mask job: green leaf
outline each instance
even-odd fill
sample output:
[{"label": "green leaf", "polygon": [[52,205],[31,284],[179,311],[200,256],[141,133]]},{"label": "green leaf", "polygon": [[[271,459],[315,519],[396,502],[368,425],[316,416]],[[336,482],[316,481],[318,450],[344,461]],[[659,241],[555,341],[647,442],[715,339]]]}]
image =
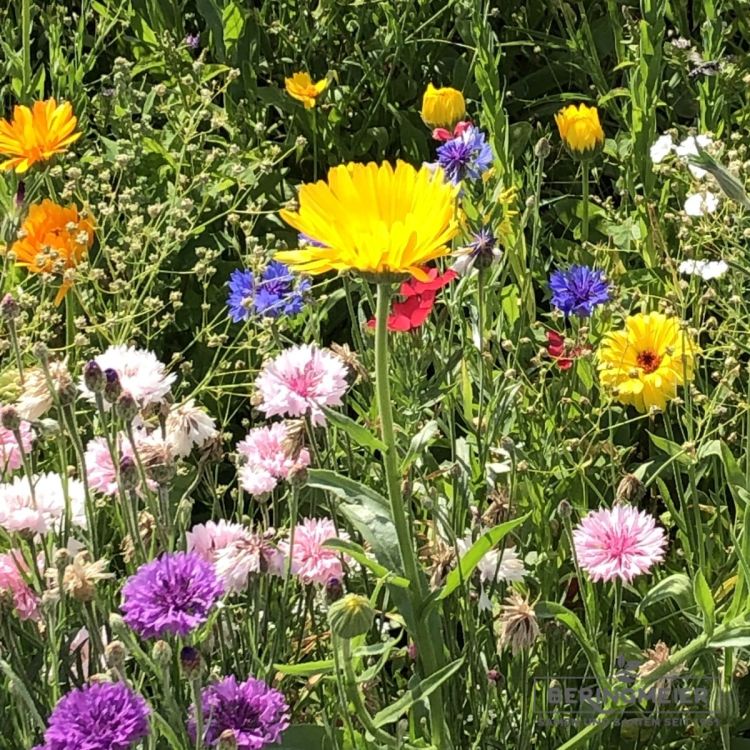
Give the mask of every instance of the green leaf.
[{"label": "green leaf", "polygon": [[447,665],[407,690],[397,701],[379,712],[373,718],[373,725],[378,728],[396,721],[403,715],[417,702],[427,697],[458,671],[463,664],[464,658],[462,657]]},{"label": "green leaf", "polygon": [[667,439],[649,432],[649,437],[655,447],[672,458],[679,463],[683,465],[690,465],[690,460],[686,452],[682,447]]},{"label": "green leaf", "polygon": [[178,737],[174,729],[168,720],[163,717],[159,712],[152,712],[152,720],[158,727],[159,731],[159,735],[166,739],[173,750],[184,750],[185,745],[183,740]]},{"label": "green leaf", "polygon": [[482,535],[463,556],[456,567],[446,577],[444,586],[436,597],[437,601],[444,599],[469,578],[483,557],[492,549],[509,533],[528,519],[530,512],[523,516],[516,518],[494,527]]},{"label": "green leaf", "polygon": [[704,630],[709,636],[713,633],[715,622],[715,604],[709,587],[701,570],[698,570],[694,580],[693,589],[693,594],[696,602],[701,610],[703,617],[703,624]]},{"label": "green leaf", "polygon": [[401,465],[401,474],[406,473],[410,467],[436,438],[441,434],[436,420],[430,420],[424,426],[412,439]]},{"label": "green leaf", "polygon": [[330,741],[325,727],[314,725],[292,725],[286,730],[282,736],[281,742],[272,746],[277,750],[332,750],[333,746]]},{"label": "green leaf", "polygon": [[330,539],[325,542],[323,546],[343,552],[371,571],[379,578],[385,579],[391,584],[407,589],[410,585],[408,579],[399,576],[371,558],[358,543],[341,539]]},{"label": "green leaf", "polygon": [[675,573],[662,580],[650,589],[643,598],[639,604],[636,611],[636,616],[642,613],[646,608],[666,599],[672,599],[682,608],[687,608],[695,604],[691,582],[688,576],[683,573]]},{"label": "green leaf", "polygon": [[712,648],[725,648],[734,647],[745,648],[750,646],[750,623],[740,623],[735,625],[730,624],[719,629],[708,642],[708,646]]},{"label": "green leaf", "polygon": [[386,447],[372,432],[349,417],[337,411],[324,406],[320,407],[328,419],[329,423],[345,432],[360,446],[374,450],[385,451]]},{"label": "green leaf", "polygon": [[307,676],[319,674],[327,674],[334,670],[334,662],[331,658],[330,660],[322,660],[310,662],[305,662],[297,664],[274,664],[274,669],[281,674],[291,676]]}]

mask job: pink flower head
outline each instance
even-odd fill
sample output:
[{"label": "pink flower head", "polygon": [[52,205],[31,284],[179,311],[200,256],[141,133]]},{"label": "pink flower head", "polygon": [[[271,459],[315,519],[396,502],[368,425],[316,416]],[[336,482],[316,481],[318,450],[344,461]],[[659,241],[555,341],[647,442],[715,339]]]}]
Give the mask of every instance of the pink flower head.
[{"label": "pink flower head", "polygon": [[[94,359],[103,372],[110,368],[117,373],[123,391],[129,393],[140,406],[160,403],[169,392],[176,375],[167,373],[165,366],[152,352],[125,345],[113,345]],[[81,380],[80,389],[93,401],[94,395]],[[105,407],[110,407],[105,401]]]},{"label": "pink flower head", "polygon": [[227,592],[239,592],[246,588],[251,574],[265,573],[278,574],[283,570],[283,556],[269,541],[266,536],[258,533],[248,533],[246,538],[234,542],[222,548],[216,555],[215,570],[217,575],[224,585]]},{"label": "pink flower head", "polygon": [[83,485],[79,480],[62,477],[54,472],[32,477],[34,492],[32,496],[29,480],[25,477],[16,477],[12,482],[0,485],[0,526],[11,532],[27,532],[44,534],[51,530],[59,531],[69,502],[70,521],[73,526],[86,527],[85,500],[85,493]]},{"label": "pink flower head", "polygon": [[328,518],[316,519],[307,518],[294,529],[293,548],[290,553],[290,541],[279,542],[279,549],[287,558],[291,555],[291,572],[299,577],[306,584],[315,583],[326,585],[331,579],[339,579],[343,578],[342,554],[323,545],[328,539],[349,539],[348,535],[343,532],[337,533],[333,522]]},{"label": "pink flower head", "polygon": [[[0,474],[17,470],[22,466],[22,454],[19,448],[19,444],[13,432],[3,427],[0,427]],[[21,440],[21,447],[24,453],[28,454],[31,449],[34,436],[29,422],[21,421],[19,428]]]},{"label": "pink flower head", "polygon": [[223,549],[234,542],[249,539],[250,533],[244,526],[222,519],[218,522],[209,521],[204,524],[197,524],[186,534],[187,542],[187,552],[195,551],[204,559],[212,563],[216,561],[217,554]]},{"label": "pink flower head", "polygon": [[347,389],[347,368],[341,359],[326,349],[321,349],[313,344],[292,347],[280,353],[276,358],[265,365],[256,382],[262,400],[258,408],[268,416],[283,415],[296,417],[310,414],[314,425],[324,425],[326,420],[320,406],[336,406],[342,403],[342,397]]},{"label": "pink flower head", "polygon": [[287,426],[282,423],[275,423],[269,426],[254,428],[248,434],[237,446],[238,453],[245,458],[246,462],[239,470],[239,481],[244,490],[255,496],[270,492],[275,488],[279,480],[285,480],[293,473],[308,466],[310,462],[310,456],[307,449],[302,449],[295,462],[283,445],[287,434]]},{"label": "pink flower head", "polygon": [[654,564],[664,559],[667,540],[663,528],[657,526],[652,516],[629,505],[619,504],[611,509],[592,511],[579,523],[573,533],[575,551],[580,567],[588,573],[593,581],[610,581],[616,578],[629,583],[635,576],[648,572]]},{"label": "pink flower head", "polygon": [[19,551],[11,551],[0,555],[0,596],[9,595],[12,599],[13,605],[21,620],[34,619],[39,619],[39,613],[38,608],[39,598],[26,582],[23,575],[28,571],[28,567]]}]

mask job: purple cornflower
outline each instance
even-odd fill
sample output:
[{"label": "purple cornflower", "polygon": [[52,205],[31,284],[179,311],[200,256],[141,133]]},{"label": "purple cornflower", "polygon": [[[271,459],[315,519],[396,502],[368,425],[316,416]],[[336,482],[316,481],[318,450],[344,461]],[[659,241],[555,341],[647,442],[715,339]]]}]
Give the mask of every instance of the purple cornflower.
[{"label": "purple cornflower", "polygon": [[164,553],[160,558],[141,566],[126,582],[122,590],[124,622],[143,638],[152,638],[170,634],[184,636],[206,621],[209,612],[223,592],[223,588],[215,573],[212,565],[195,552]]},{"label": "purple cornflower", "polygon": [[486,142],[484,132],[472,126],[467,128],[458,136],[448,141],[437,149],[438,163],[444,170],[448,179],[455,184],[465,179],[478,179],[491,166],[493,159],[492,150]]},{"label": "purple cornflower", "polygon": [[136,694],[123,682],[108,683],[102,682],[75,689],[63,696],[52,711],[44,737],[44,744],[34,750],[127,750],[149,734],[148,716],[149,710],[143,698]]},{"label": "purple cornflower", "polygon": [[[250,678],[239,684],[234,676],[229,676],[202,690],[202,709],[205,727],[204,742],[208,747],[216,747],[222,733],[229,731],[233,734],[238,750],[260,750],[278,742],[289,725],[289,709],[283,694],[260,680]],[[188,733],[194,743],[196,738],[196,724],[192,707],[188,724]]]},{"label": "purple cornflower", "polygon": [[227,302],[231,319],[235,322],[247,321],[253,314],[274,318],[284,315],[295,315],[303,309],[304,295],[310,288],[309,281],[296,279],[284,264],[273,260],[263,271],[259,279],[249,270],[235,270],[230,277],[229,284],[230,292]]},{"label": "purple cornflower", "polygon": [[187,34],[184,40],[185,45],[192,50],[196,50],[200,48],[200,36],[199,32],[194,34]]},{"label": "purple cornflower", "polygon": [[583,266],[572,265],[568,270],[557,270],[551,275],[549,284],[552,292],[552,304],[568,316],[572,314],[582,317],[589,317],[596,306],[607,302],[610,298],[610,288],[603,271]]}]

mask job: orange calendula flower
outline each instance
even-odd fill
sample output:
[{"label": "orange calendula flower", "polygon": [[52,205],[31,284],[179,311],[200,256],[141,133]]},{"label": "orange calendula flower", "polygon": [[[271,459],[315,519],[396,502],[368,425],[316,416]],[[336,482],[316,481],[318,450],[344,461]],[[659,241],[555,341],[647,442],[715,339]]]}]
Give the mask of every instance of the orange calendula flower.
[{"label": "orange calendula flower", "polygon": [[582,103],[578,105],[571,105],[564,108],[555,115],[555,120],[561,137],[566,146],[577,155],[583,155],[592,152],[603,144],[605,137],[600,122],[597,108],[588,106]]},{"label": "orange calendula flower", "polygon": [[676,318],[654,312],[647,314],[639,314],[628,317],[625,322],[625,328],[606,335],[599,352],[599,363],[600,379],[603,386],[612,392],[621,403],[633,405],[639,412],[647,412],[652,406],[664,410],[668,401],[677,396],[677,388],[693,378],[694,361],[698,348]]},{"label": "orange calendula flower", "polygon": [[326,180],[300,186],[298,211],[281,210],[281,218],[301,233],[308,243],[294,250],[278,251],[275,257],[293,270],[314,275],[330,271],[355,271],[374,276],[410,274],[425,282],[429,278],[421,266],[448,253],[448,245],[458,231],[455,209],[458,187],[446,181],[442,170],[424,166],[419,169],[399,160],[394,168],[390,163],[349,164],[336,166],[329,170]]},{"label": "orange calendula flower", "polygon": [[[15,256],[16,265],[26,268],[29,273],[42,273],[64,275],[67,270],[76,267],[93,243],[94,235],[94,228],[91,220],[80,216],[77,206],[72,205],[65,207],[46,199],[40,203],[31,205],[16,242],[11,247],[11,251]],[[60,303],[70,286],[70,281],[64,280],[54,303]]]},{"label": "orange calendula flower", "polygon": [[82,133],[74,131],[78,120],[73,114],[71,104],[67,102],[58,103],[52,98],[47,100],[35,102],[32,108],[22,105],[14,107],[12,120],[0,119],[0,154],[11,157],[0,164],[0,169],[7,170],[15,169],[19,173],[24,173],[35,163],[49,160],[55,155],[63,152],[80,137]]},{"label": "orange calendula flower", "polygon": [[287,92],[290,96],[304,104],[305,109],[313,108],[316,104],[318,98],[328,86],[328,80],[324,78],[314,83],[309,74],[305,72],[299,72],[293,74],[291,78],[285,78],[285,87]]}]

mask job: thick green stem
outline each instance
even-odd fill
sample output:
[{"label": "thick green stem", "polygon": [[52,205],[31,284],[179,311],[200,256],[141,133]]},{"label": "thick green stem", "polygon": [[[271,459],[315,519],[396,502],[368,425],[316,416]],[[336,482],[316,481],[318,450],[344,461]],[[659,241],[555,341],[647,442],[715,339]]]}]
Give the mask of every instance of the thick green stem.
[{"label": "thick green stem", "polygon": [[[381,427],[382,440],[386,447],[383,453],[384,468],[392,518],[396,532],[403,572],[410,582],[410,595],[413,611],[417,613],[426,595],[425,584],[418,564],[417,555],[410,528],[410,518],[402,497],[393,417],[389,376],[389,365],[387,320],[392,289],[388,283],[379,283],[377,294],[375,351],[376,391]],[[419,618],[413,624],[413,637],[425,675],[433,674],[439,667],[437,645],[432,638],[425,618]],[[450,748],[443,708],[442,691],[437,689],[429,698],[431,719],[432,741],[439,750]]]}]

